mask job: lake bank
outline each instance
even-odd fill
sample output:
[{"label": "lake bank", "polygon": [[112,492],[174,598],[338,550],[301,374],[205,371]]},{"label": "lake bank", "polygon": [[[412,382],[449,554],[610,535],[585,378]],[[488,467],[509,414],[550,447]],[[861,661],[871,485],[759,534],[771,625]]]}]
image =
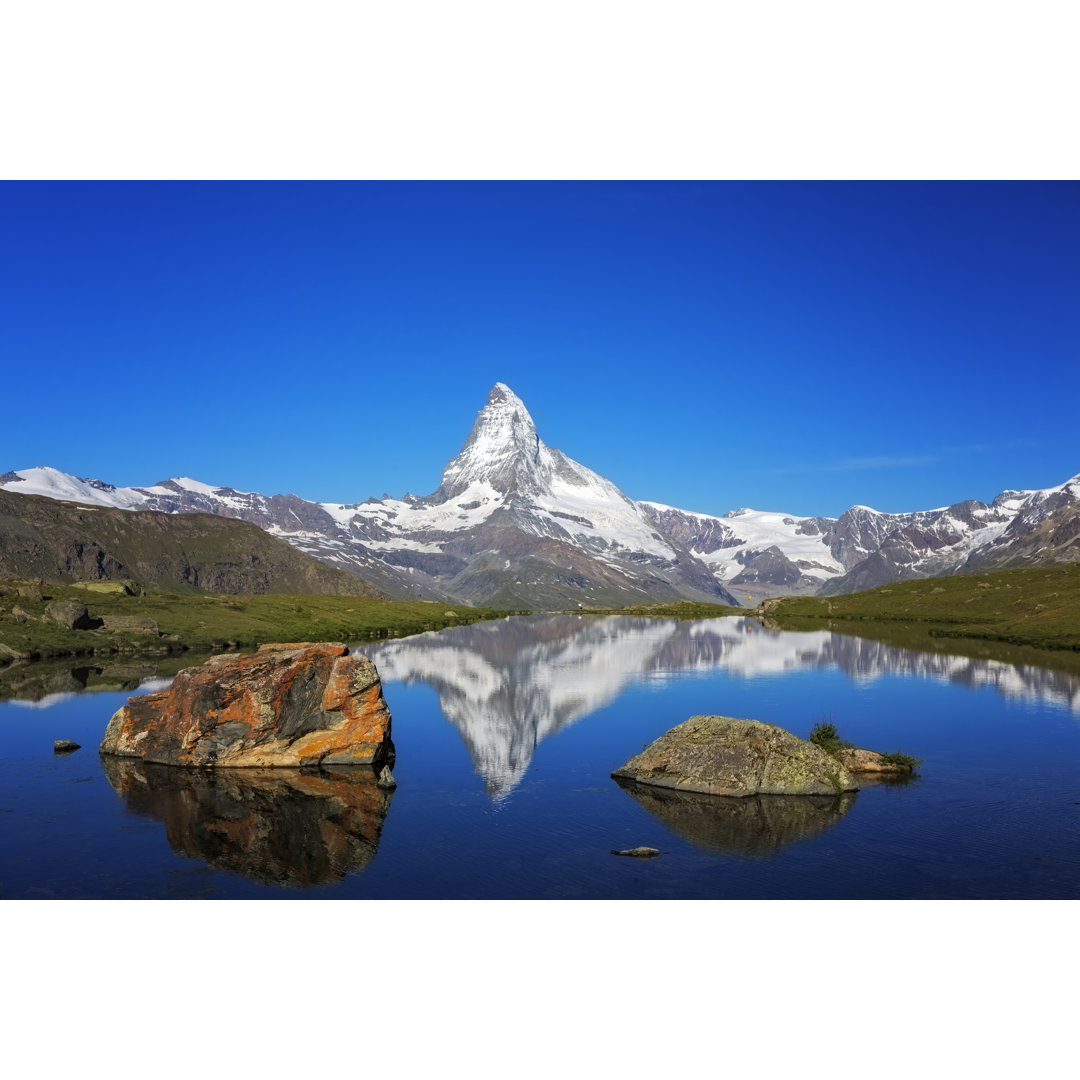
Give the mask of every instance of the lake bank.
[{"label": "lake bank", "polygon": [[[348,596],[260,594],[256,595],[181,594],[144,590],[132,596],[119,589],[107,593],[80,585],[1,581],[0,586],[0,661],[114,654],[163,654],[186,651],[211,651],[283,641],[372,640],[505,617],[512,612],[444,603],[378,600]],[[49,605],[61,602],[85,606],[92,621],[101,624],[91,629],[67,628],[47,617]],[[154,629],[115,629],[140,622]]]},{"label": "lake bank", "polygon": [[626,615],[636,617],[694,619],[741,616],[759,617],[775,628],[796,631],[828,630],[856,635],[902,647],[996,659],[1012,663],[1031,663],[1080,672],[1080,563],[1063,566],[1010,570],[972,575],[897,582],[862,592],[825,597],[776,597],[753,609],[692,602],[637,605],[620,609],[582,608],[576,613],[588,616]]},{"label": "lake bank", "polygon": [[757,611],[787,627],[798,620],[801,626],[853,623],[850,632],[863,634],[862,624],[869,623],[878,627],[896,623],[901,629],[916,629],[930,637],[975,640],[1042,649],[1080,652],[1080,563],[1066,565],[897,582],[862,592],[826,597],[787,597],[766,601]]}]

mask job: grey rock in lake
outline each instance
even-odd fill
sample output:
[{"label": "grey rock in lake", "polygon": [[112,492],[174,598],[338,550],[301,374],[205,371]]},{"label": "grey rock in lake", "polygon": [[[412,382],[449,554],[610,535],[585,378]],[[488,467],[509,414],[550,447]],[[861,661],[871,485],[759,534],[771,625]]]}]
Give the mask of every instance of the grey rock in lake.
[{"label": "grey rock in lake", "polygon": [[852,773],[819,747],[779,727],[752,720],[718,716],[695,716],[667,732],[614,772],[611,776],[665,788],[722,796],[785,795],[832,795],[859,790]]},{"label": "grey rock in lake", "polygon": [[652,858],[660,855],[659,849],[645,846],[640,846],[630,849],[612,849],[611,854],[619,856],[638,858]]},{"label": "grey rock in lake", "polygon": [[54,740],[54,753],[59,754],[66,754],[76,751],[81,748],[81,744],[67,739]]}]

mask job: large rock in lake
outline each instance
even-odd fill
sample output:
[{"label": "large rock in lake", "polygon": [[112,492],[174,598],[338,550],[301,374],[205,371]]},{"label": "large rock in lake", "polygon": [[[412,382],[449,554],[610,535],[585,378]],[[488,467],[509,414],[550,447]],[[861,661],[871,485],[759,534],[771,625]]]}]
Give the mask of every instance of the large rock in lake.
[{"label": "large rock in lake", "polygon": [[668,731],[614,772],[611,776],[675,790],[727,796],[780,795],[830,795],[859,790],[849,771],[819,747],[779,727],[753,720],[716,716],[696,716]]},{"label": "large rock in lake", "polygon": [[232,767],[293,767],[317,765],[367,765],[383,771],[382,782],[392,784],[393,745],[390,738],[390,716],[375,667],[365,656],[352,657],[341,643],[263,645],[256,654],[216,656],[202,666],[182,670],[166,692],[132,697],[109,721],[100,752],[169,765]]}]

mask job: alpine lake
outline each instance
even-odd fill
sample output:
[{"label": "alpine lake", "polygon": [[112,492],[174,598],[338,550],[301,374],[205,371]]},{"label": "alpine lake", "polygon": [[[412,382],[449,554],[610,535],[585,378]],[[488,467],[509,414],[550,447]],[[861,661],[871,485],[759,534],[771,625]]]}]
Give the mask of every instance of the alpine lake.
[{"label": "alpine lake", "polygon": [[[1080,676],[1046,658],[1025,663],[896,647],[828,630],[785,632],[742,617],[687,621],[607,616],[548,615],[510,618],[359,646],[377,665],[392,718],[397,788],[387,792],[353,770],[188,770],[99,757],[97,749],[110,716],[131,694],[161,690],[175,671],[206,658],[86,658],[79,662],[12,665],[0,670],[0,890],[3,899],[729,899],[1080,898]],[[889,784],[860,778],[861,791],[843,796],[724,799],[618,784],[609,774],[662,733],[695,714],[719,714],[771,722],[806,738],[816,721],[829,720],[853,744],[922,758],[917,776]],[[612,852],[642,846],[660,849],[655,859],[625,858]],[[82,744],[75,753],[53,753],[56,738]]]}]

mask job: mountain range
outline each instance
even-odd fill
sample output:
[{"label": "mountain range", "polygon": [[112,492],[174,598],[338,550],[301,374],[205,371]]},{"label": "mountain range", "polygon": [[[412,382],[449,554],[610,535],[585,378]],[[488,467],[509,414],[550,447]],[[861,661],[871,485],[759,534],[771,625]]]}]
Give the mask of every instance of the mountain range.
[{"label": "mountain range", "polygon": [[544,444],[524,403],[504,383],[495,384],[460,453],[445,467],[439,489],[426,497],[372,498],[363,503],[316,503],[291,495],[267,496],[179,477],[144,487],[119,487],[41,466],[0,475],[0,487],[10,492],[127,511],[215,515],[246,520],[321,561],[360,577],[390,597],[453,601],[505,608],[563,609],[569,606],[609,606],[688,599],[737,604],[783,594],[833,594],[856,591],[896,580],[1080,560],[1080,475],[1050,489],[1003,492],[989,503],[967,500],[942,508],[894,515],[855,505],[838,518],[801,516],[742,508],[719,517],[631,499],[608,480]]}]

